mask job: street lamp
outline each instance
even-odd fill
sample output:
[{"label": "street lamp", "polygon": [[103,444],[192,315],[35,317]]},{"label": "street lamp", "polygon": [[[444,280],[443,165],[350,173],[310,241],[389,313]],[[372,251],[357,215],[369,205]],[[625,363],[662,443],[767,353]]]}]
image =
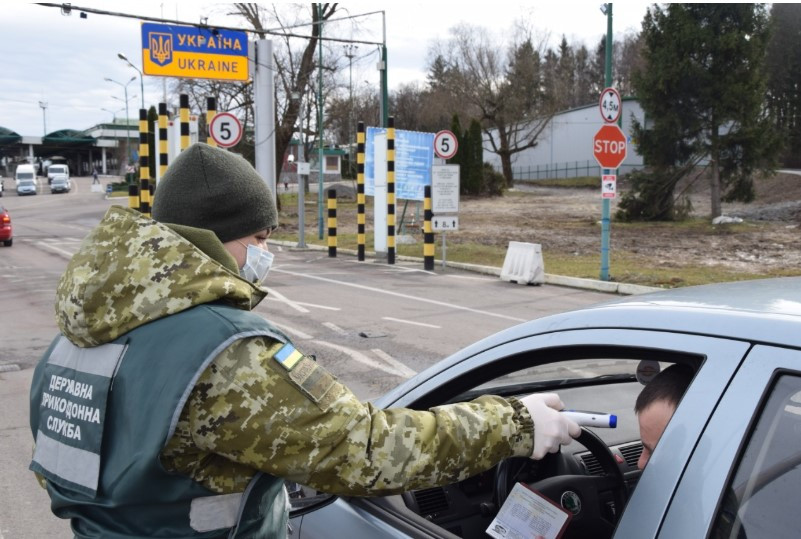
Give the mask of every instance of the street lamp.
[{"label": "street lamp", "polygon": [[143,72],[133,64],[130,61],[123,53],[118,53],[118,57],[127,63],[131,67],[135,69],[139,73],[140,79],[141,109],[145,109],[144,97],[143,80]]},{"label": "street lamp", "polygon": [[112,123],[116,123],[116,113],[126,109],[122,108],[116,111],[113,111],[109,109],[105,108],[101,108],[100,110],[107,112],[112,114]]},{"label": "street lamp", "polygon": [[123,87],[124,91],[125,100],[126,120],[126,143],[128,147],[129,160],[129,164],[133,161],[132,148],[130,141],[130,125],[129,121],[128,100],[127,88],[129,84],[135,80],[137,76],[133,76],[128,82],[124,84],[109,78],[104,78],[105,81],[114,83],[119,85]]},{"label": "street lamp", "polygon": [[352,61],[355,55],[354,53],[354,49],[358,49],[358,45],[350,43],[345,46],[347,51],[345,54],[349,61],[349,99],[347,132],[348,156],[348,169],[351,176],[353,175],[352,143],[351,134],[351,129],[353,121],[353,92],[352,69]]}]

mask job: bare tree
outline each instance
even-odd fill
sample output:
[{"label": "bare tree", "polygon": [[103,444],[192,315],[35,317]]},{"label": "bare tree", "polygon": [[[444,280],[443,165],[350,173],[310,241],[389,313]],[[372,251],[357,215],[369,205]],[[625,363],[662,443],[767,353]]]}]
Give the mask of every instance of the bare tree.
[{"label": "bare tree", "polygon": [[537,139],[555,113],[554,101],[543,91],[540,54],[533,43],[530,35],[523,33],[507,48],[491,39],[484,28],[466,25],[460,25],[451,30],[452,36],[445,49],[437,52],[445,61],[449,73],[450,91],[459,100],[468,104],[476,111],[491,151],[499,156],[507,185],[512,186],[512,156],[538,144]]}]

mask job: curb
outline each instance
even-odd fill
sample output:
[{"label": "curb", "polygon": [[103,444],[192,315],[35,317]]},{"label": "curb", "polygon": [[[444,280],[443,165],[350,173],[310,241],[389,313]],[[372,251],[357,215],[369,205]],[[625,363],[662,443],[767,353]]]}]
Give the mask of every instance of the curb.
[{"label": "curb", "polygon": [[[545,273],[545,284],[624,295],[636,295],[665,290],[661,288],[625,283],[620,283],[583,278],[556,275]],[[445,261],[445,266],[487,275],[492,275],[500,277],[501,267],[489,266],[458,262],[451,262]],[[297,242],[274,240],[268,240],[269,244],[278,245],[292,250],[305,251],[328,251],[328,246],[310,245],[302,248],[298,247]],[[397,255],[396,260],[411,262],[418,262],[422,266],[423,258],[403,255]],[[356,250],[338,248],[336,252],[354,256],[359,256]],[[375,259],[379,258],[374,251],[366,251],[365,256]]]}]

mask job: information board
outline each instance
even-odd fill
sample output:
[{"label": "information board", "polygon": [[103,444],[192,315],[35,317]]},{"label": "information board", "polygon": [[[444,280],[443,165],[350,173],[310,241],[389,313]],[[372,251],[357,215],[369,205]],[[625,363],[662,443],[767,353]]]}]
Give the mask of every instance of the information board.
[{"label": "information board", "polygon": [[[431,169],[433,162],[433,144],[434,134],[395,129],[395,189],[396,199],[424,201],[424,187],[431,184]],[[375,196],[375,174],[374,139],[377,134],[383,134],[387,131],[383,128],[368,127],[366,131],[365,152],[365,194],[369,196]]]}]

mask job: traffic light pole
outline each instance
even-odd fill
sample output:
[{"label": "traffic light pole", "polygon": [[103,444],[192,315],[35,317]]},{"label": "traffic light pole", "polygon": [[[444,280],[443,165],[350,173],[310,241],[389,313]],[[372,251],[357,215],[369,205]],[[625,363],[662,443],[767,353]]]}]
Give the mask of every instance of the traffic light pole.
[{"label": "traffic light pole", "polygon": [[[602,214],[601,259],[600,280],[605,281],[609,281],[609,255],[610,233],[610,198],[602,198]],[[604,12],[607,17],[607,28],[605,48],[605,87],[608,88],[612,86],[612,48],[613,44],[612,33],[613,22],[612,9],[612,3],[606,3]],[[613,173],[613,169],[603,169],[602,174],[609,174]]]}]

